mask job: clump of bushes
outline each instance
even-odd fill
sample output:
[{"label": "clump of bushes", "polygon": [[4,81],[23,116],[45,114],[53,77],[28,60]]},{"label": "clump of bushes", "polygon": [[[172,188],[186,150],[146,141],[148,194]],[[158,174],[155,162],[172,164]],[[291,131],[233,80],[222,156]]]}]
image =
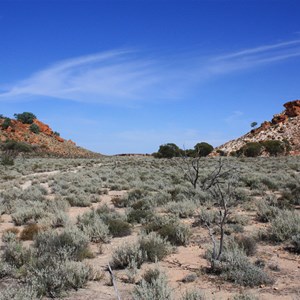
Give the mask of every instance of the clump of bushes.
[{"label": "clump of bushes", "polygon": [[25,112],[21,113],[18,114],[16,112],[14,115],[16,119],[24,124],[32,124],[34,120],[35,118],[36,120],[36,116],[33,113],[29,112]]},{"label": "clump of bushes", "polygon": [[287,146],[284,142],[277,140],[266,140],[268,141],[264,141],[262,144],[267,152],[272,156],[277,156],[285,153],[286,147]]},{"label": "clump of bushes", "polygon": [[3,121],[1,126],[3,130],[4,128],[4,130],[7,129],[10,125],[11,127],[11,119],[9,118],[5,118],[4,121]]},{"label": "clump of bushes", "polygon": [[154,262],[161,260],[173,251],[170,243],[154,232],[147,235],[142,235],[140,239],[136,243],[122,246],[116,249],[112,256],[112,260],[111,264],[113,268],[120,268],[120,269],[128,267],[134,264],[139,268],[145,261]]},{"label": "clump of bushes", "polygon": [[170,243],[165,239],[164,239],[158,234],[154,232],[152,232],[147,235],[144,235],[140,238],[139,243],[141,251],[146,254],[147,260],[151,262],[155,262],[157,260],[159,261],[166,257],[166,256],[172,252],[172,247]]},{"label": "clump of bushes", "polygon": [[134,263],[137,267],[138,268],[140,268],[143,263],[147,260],[145,253],[140,249],[140,245],[137,243],[133,244],[125,244],[119,247],[113,252],[111,264],[112,268],[117,269],[124,269]]},{"label": "clump of bushes", "polygon": [[257,247],[257,243],[254,237],[242,235],[240,236],[235,237],[235,241],[240,248],[244,251],[247,256],[252,256],[256,253]]},{"label": "clump of bushes", "polygon": [[201,290],[195,289],[191,290],[186,290],[184,294],[183,295],[180,300],[206,300],[207,298],[204,293]]},{"label": "clump of bushes", "polygon": [[111,238],[109,229],[108,227],[98,215],[94,212],[88,212],[90,213],[86,213],[81,216],[79,216],[77,221],[77,225],[82,231],[87,237],[88,235],[89,240],[96,243],[101,243],[99,242],[105,243],[109,242]]},{"label": "clump of bushes", "polygon": [[34,134],[39,134],[40,133],[40,129],[38,125],[34,123],[32,123],[29,128],[31,132],[36,133]]},{"label": "clump of bushes", "polygon": [[268,232],[268,235],[270,239],[276,242],[282,242],[292,240],[293,237],[299,235],[300,233],[300,216],[297,212],[288,210],[279,210],[276,215],[271,221],[271,225]]},{"label": "clump of bushes", "polygon": [[260,155],[263,149],[263,145],[257,142],[249,142],[238,151],[237,155],[243,154],[247,157],[256,157]]},{"label": "clump of bushes", "polygon": [[126,220],[126,216],[120,214],[113,209],[111,209],[106,206],[102,206],[96,210],[96,213],[103,222],[108,226],[110,234],[114,237],[121,237],[126,236],[131,234],[131,226]]},{"label": "clump of bushes", "polygon": [[168,285],[167,279],[165,274],[158,269],[151,271],[147,271],[144,276],[140,283],[135,288],[132,295],[134,300],[138,300],[142,299],[147,300],[151,300],[155,299],[160,300],[172,300],[172,295],[170,287]]},{"label": "clump of bushes", "polygon": [[14,162],[16,155],[17,154],[11,151],[6,151],[2,153],[1,158],[1,164],[4,166],[13,166],[14,164]]},{"label": "clump of bushes", "polygon": [[33,147],[31,145],[24,142],[19,142],[11,140],[9,140],[4,143],[1,144],[1,146],[2,150],[6,151],[10,150],[18,152],[31,152],[33,151]]},{"label": "clump of bushes", "polygon": [[179,202],[173,202],[173,201],[166,204],[165,207],[166,212],[168,212],[178,216],[181,218],[185,218],[193,216],[197,207],[194,201],[185,200],[187,201]]},{"label": "clump of bushes", "polygon": [[75,227],[70,227],[61,232],[51,231],[40,232],[36,237],[33,245],[32,256],[26,267],[26,284],[33,287],[39,297],[44,295],[51,298],[60,297],[64,295],[67,290],[82,288],[91,277],[92,273],[91,268],[81,261],[85,258],[89,258],[91,253],[88,247],[88,238],[79,230]]},{"label": "clump of bushes", "polygon": [[224,279],[235,283],[240,285],[253,287],[258,286],[262,284],[272,284],[274,280],[267,275],[263,270],[250,262],[242,249],[234,242],[230,242],[224,247],[224,251],[221,256],[219,261],[215,262],[213,271],[219,274]]},{"label": "clump of bushes", "polygon": [[163,237],[167,239],[171,244],[178,246],[183,245],[187,245],[189,241],[191,234],[190,227],[187,225],[182,223],[176,218],[171,218],[167,216],[163,217],[157,217],[157,216],[150,219],[144,227],[145,231],[148,232],[155,231]]}]

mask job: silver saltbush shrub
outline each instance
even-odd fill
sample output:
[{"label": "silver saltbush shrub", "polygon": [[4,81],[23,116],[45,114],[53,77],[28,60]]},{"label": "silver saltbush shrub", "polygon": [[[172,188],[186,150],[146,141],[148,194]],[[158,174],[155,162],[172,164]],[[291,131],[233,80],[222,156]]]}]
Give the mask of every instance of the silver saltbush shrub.
[{"label": "silver saltbush shrub", "polygon": [[172,299],[172,295],[170,287],[168,285],[167,278],[165,274],[160,271],[159,272],[156,277],[155,275],[151,280],[147,281],[143,278],[139,285],[137,285],[133,291],[133,300],[170,300]]}]

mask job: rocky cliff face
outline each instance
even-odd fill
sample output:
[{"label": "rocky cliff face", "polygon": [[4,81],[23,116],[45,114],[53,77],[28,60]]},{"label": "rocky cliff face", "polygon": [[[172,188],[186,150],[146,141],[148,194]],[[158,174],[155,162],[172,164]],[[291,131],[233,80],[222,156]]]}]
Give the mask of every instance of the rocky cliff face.
[{"label": "rocky cliff face", "polygon": [[54,155],[61,157],[88,157],[86,158],[97,157],[101,155],[76,146],[74,142],[70,140],[66,140],[62,138],[56,133],[47,125],[37,119],[34,119],[33,123],[39,127],[40,131],[38,134],[35,133],[30,130],[30,124],[23,124],[22,122],[12,119],[10,126],[4,129],[2,125],[5,120],[4,118],[0,118],[0,142],[5,142],[11,140],[27,143],[35,147],[37,153],[42,154]]},{"label": "rocky cliff face", "polygon": [[296,101],[291,101],[284,104],[285,109],[282,113],[274,115],[271,121],[266,121],[261,124],[261,126],[256,129],[251,130],[250,132],[239,138],[228,142],[220,146],[215,149],[214,154],[218,150],[224,151],[226,154],[230,154],[230,152],[237,151],[246,144],[250,142],[260,142],[268,140],[281,140],[279,141],[287,140],[291,147],[290,155],[300,155],[300,100],[294,100]]}]

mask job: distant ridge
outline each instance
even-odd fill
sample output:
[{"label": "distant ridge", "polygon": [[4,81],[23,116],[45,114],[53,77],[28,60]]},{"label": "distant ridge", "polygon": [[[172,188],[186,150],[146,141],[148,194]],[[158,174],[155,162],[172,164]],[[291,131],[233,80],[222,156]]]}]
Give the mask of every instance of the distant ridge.
[{"label": "distant ridge", "polygon": [[[10,119],[2,116],[0,118],[0,141],[3,145],[8,141],[22,142],[32,146],[33,151],[32,154],[40,156],[47,156],[83,158],[93,158],[100,157],[101,154],[93,152],[83,148],[77,146],[74,142],[70,140],[66,140],[60,137],[58,133],[53,131],[50,127],[37,119],[34,119],[32,124],[24,124],[20,121],[14,119]],[[40,133],[33,133],[31,127],[34,123],[38,128]],[[7,120],[10,126],[3,126]]]},{"label": "distant ridge", "polygon": [[230,154],[240,150],[244,146],[248,143],[253,142],[258,142],[258,143],[270,140],[288,141],[290,146],[289,155],[300,155],[300,100],[294,100],[284,104],[285,110],[281,113],[274,115],[272,120],[263,122],[260,127],[252,130],[248,133],[234,140],[232,140],[214,149],[213,155],[217,155],[218,153],[222,153],[226,155],[230,155]]}]

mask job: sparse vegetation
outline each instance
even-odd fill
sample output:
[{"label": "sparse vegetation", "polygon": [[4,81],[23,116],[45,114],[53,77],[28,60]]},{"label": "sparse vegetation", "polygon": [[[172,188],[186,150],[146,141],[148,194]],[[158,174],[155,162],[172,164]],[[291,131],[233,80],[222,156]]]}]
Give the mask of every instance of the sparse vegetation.
[{"label": "sparse vegetation", "polygon": [[21,113],[15,113],[14,116],[16,119],[24,124],[32,124],[34,120],[35,118],[36,120],[36,116],[33,113],[29,112],[25,112]]},{"label": "sparse vegetation", "polygon": [[[255,288],[259,286],[267,295],[274,278],[282,284],[285,259],[295,259],[299,252],[299,213],[297,209],[300,165],[297,157],[272,157],[264,158],[230,157],[222,158],[221,171],[219,159],[200,157],[199,177],[195,188],[185,175],[179,163],[183,157],[160,161],[151,157],[104,157],[100,160],[62,159],[23,159],[16,156],[13,166],[0,166],[0,209],[1,219],[10,229],[0,233],[3,243],[0,253],[0,277],[12,284],[6,288],[0,287],[3,297],[18,297],[21,290],[26,298],[56,297],[61,298],[71,291],[85,286],[88,281],[98,278],[100,286],[107,285],[105,264],[110,262],[119,288],[119,279],[126,283],[122,292],[127,297],[132,292],[135,297],[171,297],[168,299],[207,299],[202,290],[202,279],[211,283],[227,281],[228,288],[231,284],[236,287],[228,291],[230,299],[256,299],[245,294],[236,294],[238,285]],[[180,281],[183,288],[179,294],[169,293],[168,279],[161,280],[162,272],[153,267],[157,261],[161,261],[168,274],[178,269],[184,271],[180,277],[169,276],[172,286],[178,287]],[[225,196],[228,213],[223,228],[223,249],[219,259],[212,260],[213,243],[209,229],[216,243],[215,253],[219,253],[222,230],[220,226],[224,212],[221,193]],[[201,262],[207,248],[206,258],[209,264]],[[90,266],[95,266],[100,271],[92,270]],[[198,158],[188,157],[189,162]],[[101,259],[101,265],[95,264]]]},{"label": "sparse vegetation", "polygon": [[34,123],[32,123],[29,128],[31,132],[36,133],[34,134],[39,134],[40,133],[40,129],[38,125]]}]

